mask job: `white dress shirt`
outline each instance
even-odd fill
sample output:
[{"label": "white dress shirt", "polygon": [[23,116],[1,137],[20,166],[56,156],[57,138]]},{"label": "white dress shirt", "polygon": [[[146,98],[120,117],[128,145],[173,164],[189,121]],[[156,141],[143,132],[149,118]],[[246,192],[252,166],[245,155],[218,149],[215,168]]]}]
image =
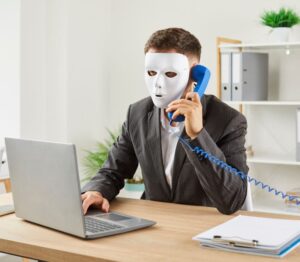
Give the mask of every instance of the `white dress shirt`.
[{"label": "white dress shirt", "polygon": [[172,180],[174,161],[175,153],[177,145],[179,139],[178,136],[180,136],[184,127],[184,122],[180,122],[175,126],[174,127],[170,125],[169,121],[166,117],[164,113],[164,110],[162,108],[160,117],[161,119],[161,141],[162,153],[163,163],[165,171],[166,179],[171,189],[172,187]]}]

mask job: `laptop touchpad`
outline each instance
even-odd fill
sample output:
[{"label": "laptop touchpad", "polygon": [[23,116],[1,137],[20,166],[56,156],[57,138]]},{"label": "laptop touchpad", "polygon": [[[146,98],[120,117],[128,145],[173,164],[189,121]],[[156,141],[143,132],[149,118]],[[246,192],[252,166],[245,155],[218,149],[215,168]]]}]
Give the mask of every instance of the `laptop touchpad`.
[{"label": "laptop touchpad", "polygon": [[105,214],[98,215],[95,217],[98,217],[102,219],[106,219],[111,221],[120,222],[126,220],[131,219],[133,218],[117,214],[112,213],[109,213]]}]

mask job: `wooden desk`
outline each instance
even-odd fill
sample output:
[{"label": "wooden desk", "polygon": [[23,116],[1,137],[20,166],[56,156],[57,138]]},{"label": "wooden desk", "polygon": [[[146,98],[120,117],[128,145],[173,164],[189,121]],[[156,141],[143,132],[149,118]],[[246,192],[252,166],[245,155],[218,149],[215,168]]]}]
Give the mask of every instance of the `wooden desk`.
[{"label": "wooden desk", "polygon": [[[97,261],[212,261],[232,261],[279,261],[275,259],[251,255],[240,254],[221,251],[200,247],[198,242],[192,240],[193,236],[210,228],[228,220],[233,217],[220,214],[216,209],[212,208],[165,203],[130,199],[116,199],[111,204],[111,209],[157,221],[157,225],[153,227],[119,235],[93,240],[84,240],[49,229],[29,223],[18,218],[13,214],[0,217],[0,252],[49,261],[70,261],[74,262]],[[299,247],[280,261],[300,261],[300,249]],[[276,217],[296,219],[297,217],[282,215],[273,215],[261,213],[241,212],[235,214],[244,214],[269,217]],[[0,195],[0,204],[11,203],[11,194]],[[47,212],[47,203],[45,203],[45,212]]]}]

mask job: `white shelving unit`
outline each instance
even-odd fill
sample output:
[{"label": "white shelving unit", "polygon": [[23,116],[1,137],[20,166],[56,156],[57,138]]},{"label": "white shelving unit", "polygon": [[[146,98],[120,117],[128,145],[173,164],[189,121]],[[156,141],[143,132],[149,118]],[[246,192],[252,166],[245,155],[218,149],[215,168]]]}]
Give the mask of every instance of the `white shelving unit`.
[{"label": "white shelving unit", "polygon": [[300,207],[295,208],[289,207],[282,201],[279,199],[274,197],[272,199],[264,197],[264,194],[257,194],[257,195],[254,199],[254,210],[260,212],[274,213],[279,214],[283,214],[299,216],[300,211]]},{"label": "white shelving unit", "polygon": [[300,101],[223,101],[231,105],[250,105],[272,106],[299,106],[300,108]]},{"label": "white shelving unit", "polygon": [[225,48],[226,50],[231,49],[241,49],[241,48],[245,50],[245,49],[250,50],[261,50],[261,49],[265,50],[280,49],[280,50],[285,49],[299,49],[300,47],[300,42],[284,42],[282,43],[251,43],[231,44],[221,44],[218,46],[220,47],[222,52]]},{"label": "white shelving unit", "polygon": [[264,164],[279,165],[285,165],[300,166],[300,162],[294,160],[294,156],[288,155],[281,155],[269,154],[271,155],[263,154],[254,154],[256,155],[252,157],[248,157],[247,162],[250,163]]},{"label": "white shelving unit", "polygon": [[[246,139],[246,145],[252,145],[254,152],[253,157],[248,157],[247,161],[249,168],[249,175],[283,192],[296,188],[300,188],[300,162],[296,162],[296,111],[300,106],[300,84],[299,86],[300,69],[295,69],[300,67],[300,42],[278,43],[238,43],[238,40],[222,39],[225,41],[232,41],[237,43],[223,44],[218,44],[218,52],[239,51],[262,52],[268,52],[270,57],[269,64],[269,91],[272,97],[267,101],[223,101],[231,106],[243,112],[247,118],[248,124],[248,133]],[[300,207],[295,208],[287,207],[283,199],[259,188],[251,184],[254,211],[288,214],[300,216]],[[276,92],[271,88],[276,86]],[[218,69],[218,74],[220,74],[220,69]]]}]

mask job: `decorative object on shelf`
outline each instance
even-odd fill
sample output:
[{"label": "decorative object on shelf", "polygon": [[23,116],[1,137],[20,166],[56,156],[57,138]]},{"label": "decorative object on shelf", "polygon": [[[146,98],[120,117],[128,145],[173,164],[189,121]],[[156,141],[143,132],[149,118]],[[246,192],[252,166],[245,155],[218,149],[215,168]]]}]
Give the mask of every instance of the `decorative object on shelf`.
[{"label": "decorative object on shelf", "polygon": [[289,195],[297,198],[290,200],[292,199],[285,199],[285,203],[287,208],[291,211],[295,211],[300,212],[300,206],[298,205],[297,204],[297,200],[300,201],[300,188],[294,188],[290,190],[285,193]]},{"label": "decorative object on shelf", "polygon": [[125,190],[129,191],[133,191],[140,192],[145,190],[143,180],[144,179],[135,175],[134,178],[130,179],[126,179],[125,188]]},{"label": "decorative object on shelf", "polygon": [[120,127],[119,130],[114,132],[108,129],[107,130],[109,137],[108,139],[104,139],[104,142],[98,142],[97,145],[97,150],[93,151],[86,150],[87,155],[85,156],[83,160],[83,164],[85,167],[85,176],[83,180],[81,181],[89,181],[92,177],[96,175],[99,170],[103,165],[107,159],[108,157],[109,152],[112,146],[116,141],[120,132]]},{"label": "decorative object on shelf", "polygon": [[246,146],[246,152],[247,158],[252,157],[254,156],[254,152],[252,146],[253,145],[248,145],[250,146]]},{"label": "decorative object on shelf", "polygon": [[280,8],[279,12],[273,11],[265,11],[261,16],[261,22],[262,24],[272,28],[272,29],[269,36],[271,42],[288,42],[290,33],[292,27],[298,24],[300,24],[300,16],[293,10],[289,8]]},{"label": "decorative object on shelf", "polygon": [[3,160],[4,148],[5,147],[0,147],[0,170],[1,172],[1,167],[4,162]]}]

